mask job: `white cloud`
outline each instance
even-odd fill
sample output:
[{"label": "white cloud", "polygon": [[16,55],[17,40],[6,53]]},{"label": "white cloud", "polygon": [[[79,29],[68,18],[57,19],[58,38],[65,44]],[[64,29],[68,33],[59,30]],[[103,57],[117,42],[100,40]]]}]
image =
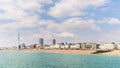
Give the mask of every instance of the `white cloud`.
[{"label": "white cloud", "polygon": [[35,18],[33,17],[34,18],[30,17],[32,18],[28,17],[30,18],[25,18],[25,19],[18,22],[14,22],[5,24],[1,24],[0,31],[1,32],[11,32],[11,29],[13,31],[17,31],[22,28],[32,28],[37,27],[35,28],[39,27],[46,26],[52,23],[52,21],[49,21],[48,19],[48,21],[40,19]]},{"label": "white cloud", "polygon": [[50,0],[30,0],[32,1],[26,0],[1,0],[0,3],[0,11],[2,11],[4,12],[0,14],[0,20],[14,20],[13,22],[8,23],[4,23],[4,21],[2,22],[5,24],[1,24],[0,31],[2,32],[9,31],[9,29],[14,29],[16,30],[23,27],[36,27],[48,24],[50,22],[40,19],[38,14],[35,14],[36,12],[41,13],[45,10],[41,7],[45,4],[48,4],[53,2]]},{"label": "white cloud", "polygon": [[38,33],[39,34],[35,34],[33,35],[32,33],[30,37],[32,37],[36,39],[39,38],[44,38],[45,42],[46,43],[51,44],[52,43],[52,39],[56,39],[58,43],[59,42],[63,42],[75,39],[79,36],[78,35],[74,33],[70,32],[54,32],[50,30],[44,29],[43,30]]},{"label": "white cloud", "polygon": [[66,20],[60,23],[56,23],[53,21],[52,20],[50,24],[45,27],[47,28],[43,28],[41,29],[40,27],[39,32],[40,33],[35,35],[36,38],[39,37],[45,38],[46,41],[49,41],[53,39],[54,38],[58,39],[59,41],[61,39],[63,41],[69,41],[67,40],[71,41],[74,40],[76,42],[77,40],[77,42],[81,39],[85,40],[82,38],[86,36],[84,36],[81,38],[82,35],[78,35],[77,33],[79,33],[83,31],[97,31],[98,32],[102,30],[96,25],[95,20],[91,19],[86,19],[76,18],[72,18],[67,20]]},{"label": "white cloud", "polygon": [[[0,40],[0,44],[1,44],[0,46],[13,46],[16,45],[17,41],[17,33],[20,28],[24,28],[28,27],[32,28],[33,27],[38,27],[46,25],[50,23],[52,21],[48,21],[41,19],[40,18],[39,14],[35,14],[37,13],[41,13],[45,12],[45,9],[43,7],[44,5],[52,3],[52,0],[30,0],[32,1],[28,0],[0,0],[0,10],[1,12],[2,10],[2,14],[0,11],[0,19],[1,23],[0,21],[0,36],[2,40],[1,42]],[[2,21],[1,20],[14,20],[11,22],[5,23],[7,22]],[[27,39],[27,36],[26,38],[25,36],[26,40],[30,41],[31,40]],[[30,29],[31,33],[32,35],[32,32]],[[26,35],[29,36],[31,35]]]},{"label": "white cloud", "polygon": [[51,39],[56,38],[60,38],[58,39],[63,38],[72,38],[76,37],[74,33],[66,32],[62,32],[56,33],[58,32],[52,32],[54,31],[43,29],[45,30],[40,31],[40,33],[35,35],[35,37],[43,37],[43,38],[51,40]]},{"label": "white cloud", "polygon": [[61,0],[57,3],[56,3],[54,7],[51,7],[49,12],[48,13],[48,14],[57,18],[62,18],[66,17],[79,16],[83,15],[87,12],[82,11],[85,9],[89,8],[90,6],[93,7],[98,7],[103,5],[109,2],[107,1],[109,0],[88,0],[90,1],[86,0]]},{"label": "white cloud", "polygon": [[97,31],[101,31],[101,29],[96,25],[94,20],[92,19],[86,19],[76,18],[73,18],[69,19],[61,23],[56,23],[48,25],[48,27],[47,28],[52,30],[55,31],[55,30],[58,31],[64,31],[75,32],[79,32],[81,30],[90,30]]},{"label": "white cloud", "polygon": [[118,30],[112,30],[114,31],[110,31],[98,34],[99,35],[95,38],[97,38],[96,41],[98,41],[98,40],[102,42],[115,42],[119,43],[120,39],[119,40],[120,35],[120,31]]},{"label": "white cloud", "polygon": [[59,37],[66,38],[72,38],[70,37],[74,38],[75,36],[73,33],[65,32],[62,33],[61,34],[60,32]]},{"label": "white cloud", "polygon": [[39,16],[39,15],[35,13],[41,13],[45,11],[42,7],[45,5],[43,4],[48,4],[53,2],[50,0],[30,0],[32,1],[26,0],[0,0],[0,10],[4,12],[0,14],[0,19],[10,19],[19,21],[23,20],[27,18],[34,18],[32,17],[38,18]]},{"label": "white cloud", "polygon": [[120,20],[115,18],[111,18],[108,22],[110,23],[108,24],[120,24]]},{"label": "white cloud", "polygon": [[[50,11],[47,13],[57,18],[59,17],[62,18],[66,17],[70,17],[72,18],[67,18],[63,21],[59,23],[58,22],[54,22],[54,20],[47,20],[40,18],[40,15],[35,13],[41,13],[45,12],[45,8],[44,10],[43,7],[44,5],[52,3],[52,1],[50,0],[30,0],[32,1],[26,0],[1,0],[0,3],[0,10],[4,11],[2,13],[0,12],[0,20],[4,19],[5,20],[15,20],[12,22],[8,23],[4,23],[0,24],[0,36],[2,40],[0,40],[0,46],[12,46],[17,45],[17,33],[19,29],[24,28],[30,28],[30,30],[29,29],[25,30],[21,30],[24,35],[22,35],[21,42],[22,43],[32,44],[33,43],[38,43],[38,38],[42,37],[46,40],[44,41],[49,41],[51,42],[53,38],[60,39],[63,41],[69,40],[81,42],[79,41],[92,41],[96,40],[100,41],[105,39],[106,40],[118,39],[116,38],[119,37],[120,32],[108,32],[99,34],[95,36],[95,34],[90,34],[89,36],[89,32],[87,35],[81,34],[82,32],[87,31],[92,33],[92,31],[95,32],[93,31],[100,33],[99,31],[103,31],[99,28],[94,19],[85,19],[77,17],[72,17],[75,16],[80,16],[85,14],[84,9],[91,7],[98,7],[103,5],[109,1],[107,0],[94,0],[96,1],[90,0],[61,0],[57,3],[55,3],[55,6],[50,8]],[[116,18],[108,18],[110,19],[105,19],[104,22],[106,22],[110,24],[119,24],[120,22],[120,20]],[[37,29],[31,29],[32,28],[36,27],[35,28]],[[94,14],[90,14],[93,15],[94,17]]]},{"label": "white cloud", "polygon": [[116,18],[104,18],[100,21],[98,22],[101,23],[107,23],[111,25],[116,25],[120,24],[120,19]]}]

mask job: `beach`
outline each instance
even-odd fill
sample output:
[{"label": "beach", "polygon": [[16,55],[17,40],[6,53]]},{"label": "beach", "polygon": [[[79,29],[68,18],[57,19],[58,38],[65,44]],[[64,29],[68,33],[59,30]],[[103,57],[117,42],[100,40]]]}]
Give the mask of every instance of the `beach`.
[{"label": "beach", "polygon": [[18,50],[16,51],[25,52],[49,52],[53,53],[51,52],[56,53],[62,53],[75,54],[101,54],[114,55],[120,55],[120,50],[117,50],[105,52],[96,52],[96,50],[52,50],[38,49],[26,49],[22,50]]},{"label": "beach", "polygon": [[116,50],[103,52],[98,52],[95,50],[56,50],[52,49],[54,50],[50,49],[22,49],[20,50],[2,50],[5,51],[12,51],[17,52],[15,51],[20,52],[45,52],[50,53],[48,52],[53,53],[62,53],[75,54],[100,54],[113,55],[120,55],[120,50]]},{"label": "beach", "polygon": [[120,50],[115,50],[113,51],[101,53],[99,54],[103,54],[112,55],[120,55]]},{"label": "beach", "polygon": [[96,51],[94,50],[51,50],[39,49],[40,50],[34,49],[24,49],[26,50],[22,50],[20,51],[27,52],[49,52],[62,53],[67,53],[80,54],[90,54]]}]

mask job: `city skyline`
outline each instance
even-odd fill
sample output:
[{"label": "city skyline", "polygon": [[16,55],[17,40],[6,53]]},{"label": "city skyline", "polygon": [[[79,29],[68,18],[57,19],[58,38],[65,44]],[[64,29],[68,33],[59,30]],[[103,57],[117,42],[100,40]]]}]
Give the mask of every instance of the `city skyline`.
[{"label": "city skyline", "polygon": [[120,6],[119,7],[120,1],[118,0],[93,0],[30,0],[32,1],[26,0],[1,0],[0,3],[0,47],[7,47],[14,46],[18,46],[18,32],[20,32],[21,36],[20,41],[21,43],[25,43],[27,45],[31,44],[38,43],[39,39],[40,38],[44,38],[46,44],[47,43],[52,43],[52,39],[56,39],[58,43],[59,42],[84,42],[120,42],[120,26],[119,28],[120,22],[120,8],[119,10]]}]

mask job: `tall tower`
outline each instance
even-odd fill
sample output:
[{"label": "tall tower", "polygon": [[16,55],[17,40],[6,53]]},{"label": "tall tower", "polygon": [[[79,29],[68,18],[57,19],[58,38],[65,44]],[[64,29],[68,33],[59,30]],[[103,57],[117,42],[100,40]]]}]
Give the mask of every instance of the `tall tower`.
[{"label": "tall tower", "polygon": [[57,44],[56,43],[56,39],[53,39],[53,45]]},{"label": "tall tower", "polygon": [[20,32],[18,32],[18,49],[21,49],[20,42]]}]

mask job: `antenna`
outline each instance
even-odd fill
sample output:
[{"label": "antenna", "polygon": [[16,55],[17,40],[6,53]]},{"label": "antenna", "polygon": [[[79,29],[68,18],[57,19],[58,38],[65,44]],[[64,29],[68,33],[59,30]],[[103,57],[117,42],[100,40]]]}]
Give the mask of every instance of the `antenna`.
[{"label": "antenna", "polygon": [[20,32],[18,32],[18,48],[20,44]]}]

